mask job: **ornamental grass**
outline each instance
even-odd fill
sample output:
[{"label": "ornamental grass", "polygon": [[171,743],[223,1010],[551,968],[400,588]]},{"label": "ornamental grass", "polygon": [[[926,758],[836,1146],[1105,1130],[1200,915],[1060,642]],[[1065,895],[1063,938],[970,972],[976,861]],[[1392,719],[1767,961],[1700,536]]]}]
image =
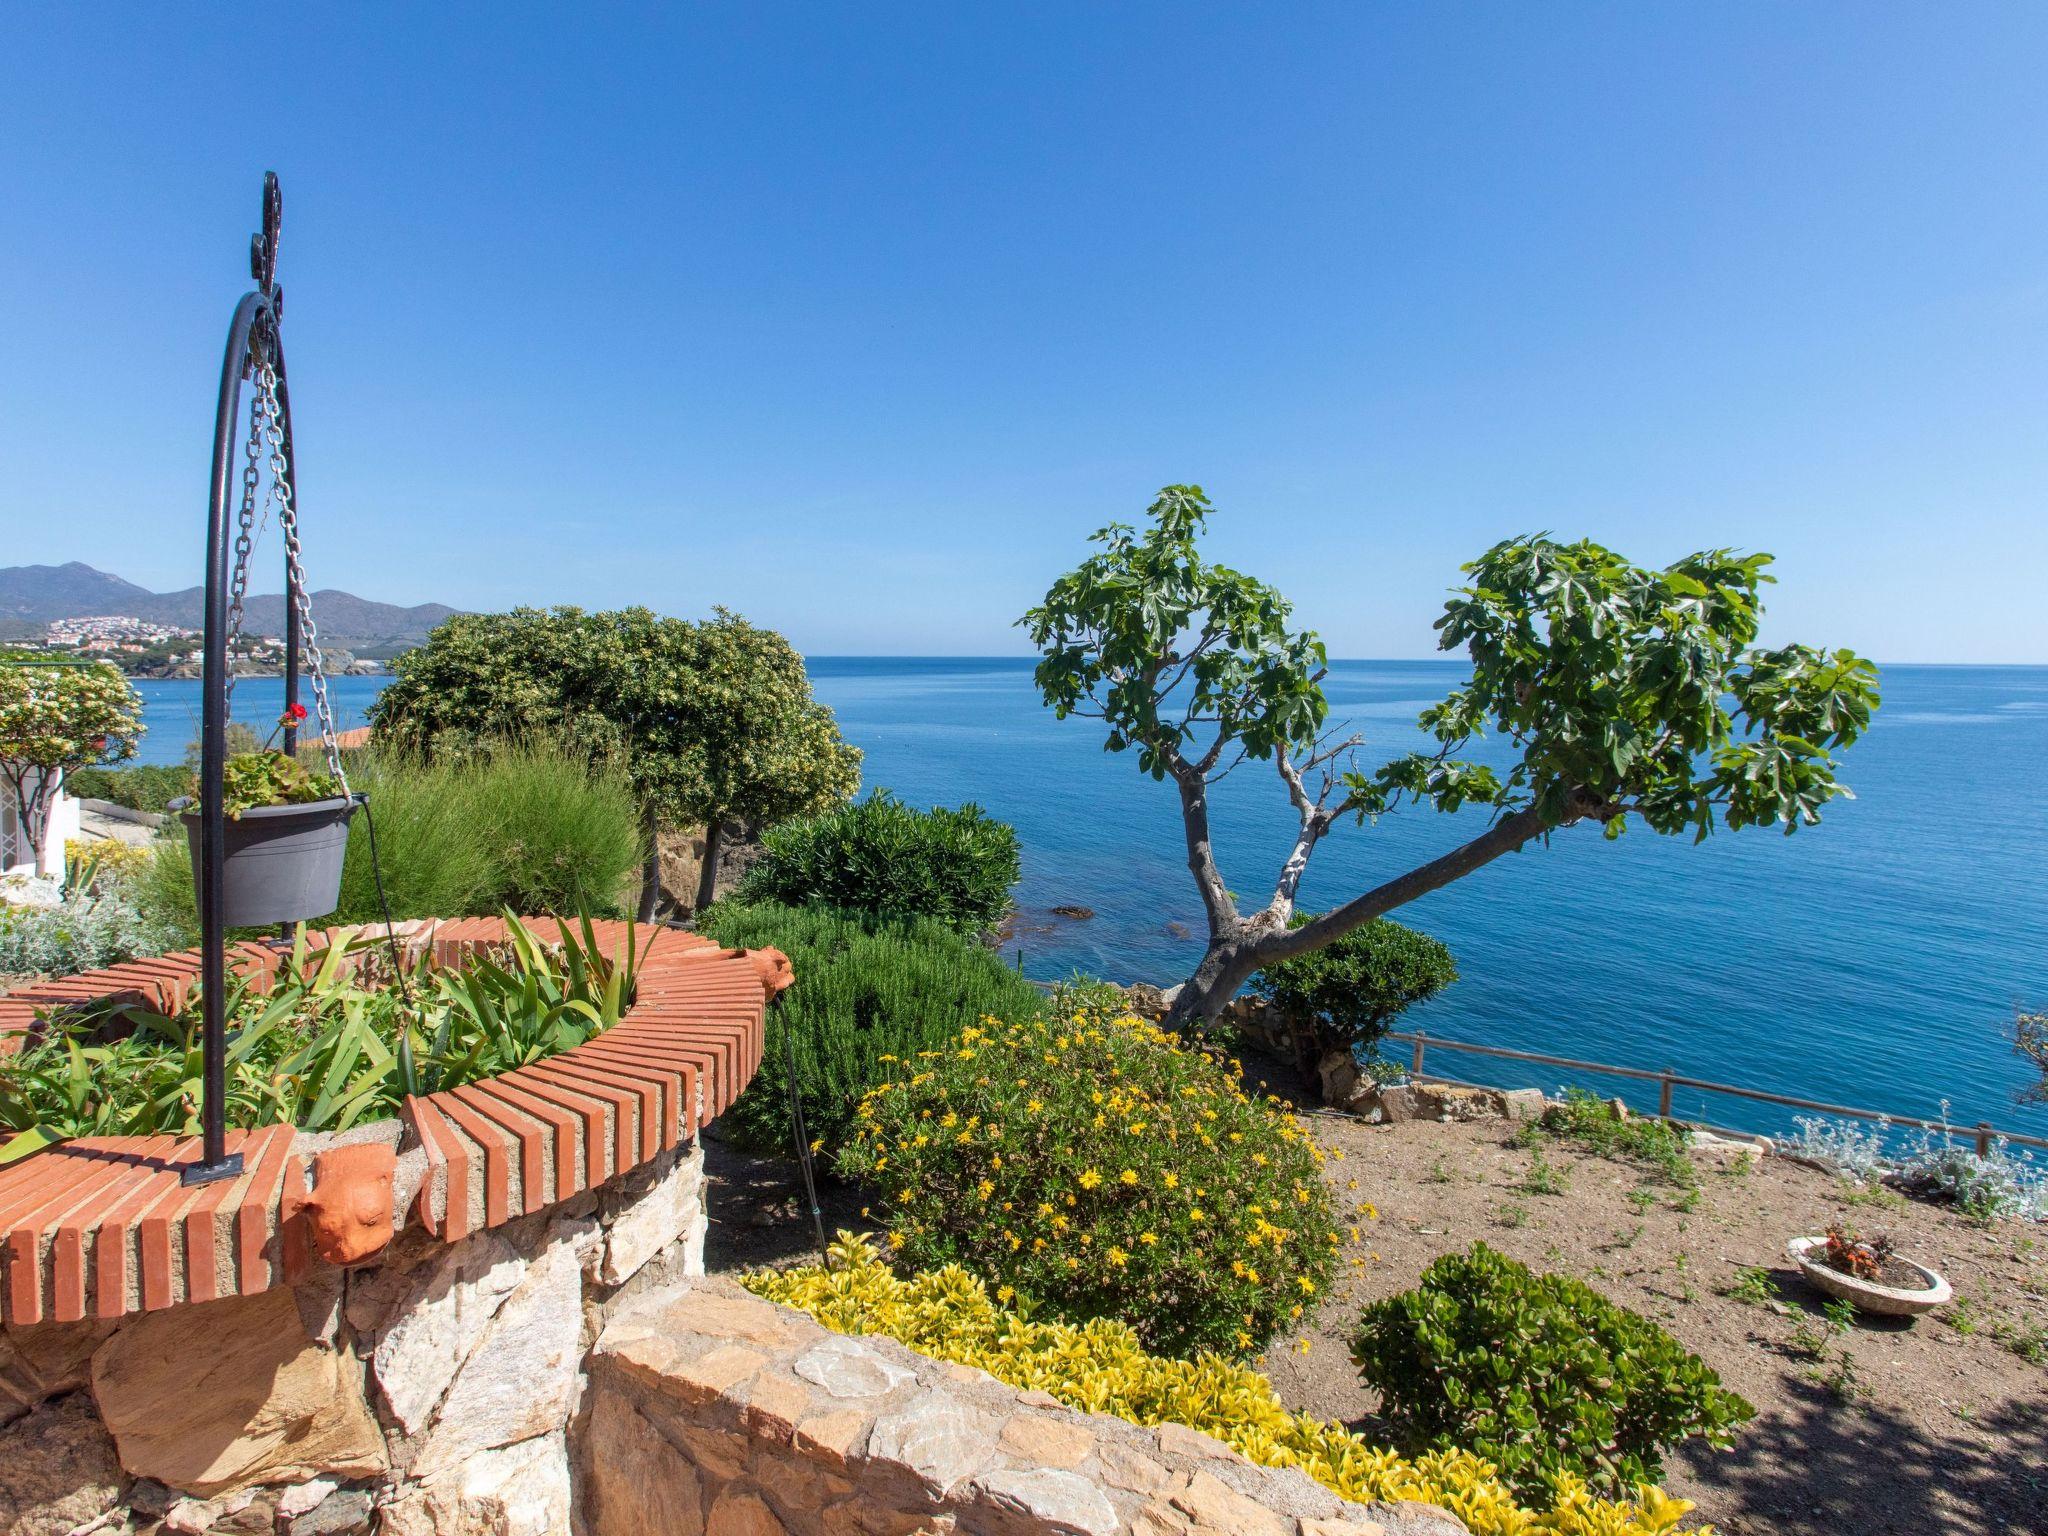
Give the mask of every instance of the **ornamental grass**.
[{"label": "ornamental grass", "polygon": [[841,1232],[829,1266],[748,1275],[743,1282],[758,1295],[803,1310],[839,1333],[887,1335],[926,1355],[986,1371],[1014,1388],[1041,1390],[1075,1409],[1114,1415],[1141,1425],[1180,1423],[1216,1436],[1261,1466],[1298,1468],[1343,1497],[1361,1501],[1413,1499],[1438,1505],[1460,1516],[1476,1536],[1554,1532],[1569,1536],[1656,1536],[1676,1530],[1693,1505],[1643,1484],[1631,1501],[1604,1501],[1571,1476],[1561,1478],[1545,1508],[1525,1508],[1484,1459],[1463,1451],[1433,1452],[1411,1460],[1374,1446],[1339,1425],[1288,1412],[1263,1375],[1212,1352],[1177,1361],[1148,1352],[1132,1327],[1105,1317],[1079,1325],[1035,1320],[998,1305],[986,1284],[956,1263],[900,1278],[866,1238]]},{"label": "ornamental grass", "polygon": [[1040,1016],[967,1028],[942,1049],[921,1050],[863,1098],[837,1169],[868,1187],[898,1258],[916,1269],[958,1261],[996,1285],[1002,1301],[1076,1322],[1110,1317],[1128,1323],[1145,1346],[1171,1354],[1251,1354],[1315,1303],[1327,1290],[1339,1243],[1318,1149],[1277,1099],[1246,1095],[1237,1068],[1119,1011],[1121,997],[1104,988],[1060,997]]}]

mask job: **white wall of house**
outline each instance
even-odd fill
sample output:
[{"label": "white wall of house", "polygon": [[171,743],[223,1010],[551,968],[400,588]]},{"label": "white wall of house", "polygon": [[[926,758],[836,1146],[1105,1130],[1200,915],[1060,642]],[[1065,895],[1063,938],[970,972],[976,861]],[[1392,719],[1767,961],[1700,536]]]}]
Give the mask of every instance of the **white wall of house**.
[{"label": "white wall of house", "polygon": [[0,873],[20,872],[49,875],[62,880],[66,843],[81,837],[80,803],[62,791],[61,778],[49,801],[47,830],[38,867],[31,867],[29,841],[21,824],[20,808],[15,804],[11,788],[0,786]]}]

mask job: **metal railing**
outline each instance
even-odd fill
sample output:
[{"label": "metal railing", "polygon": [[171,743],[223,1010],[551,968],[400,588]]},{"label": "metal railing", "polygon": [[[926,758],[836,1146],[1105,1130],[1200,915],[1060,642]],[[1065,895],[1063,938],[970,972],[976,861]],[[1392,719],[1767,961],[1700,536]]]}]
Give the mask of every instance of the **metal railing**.
[{"label": "metal railing", "polygon": [[[1696,1078],[1669,1070],[1653,1071],[1435,1037],[1419,1030],[1412,1033],[1391,1032],[1384,1038],[1412,1046],[1411,1075],[1423,1079],[1426,1050],[1431,1047],[1564,1068],[1570,1070],[1659,1084],[1658,1118],[1671,1121],[1674,1088],[1687,1088],[1817,1113],[1973,1137],[1979,1157],[1988,1155],[1996,1141],[2037,1148],[2048,1148],[2048,1138],[2000,1130],[1981,1120],[1974,1127],[1958,1128],[1946,1122],[1828,1103]],[[1438,1081],[1455,1083],[1459,1080],[1439,1077]]]}]

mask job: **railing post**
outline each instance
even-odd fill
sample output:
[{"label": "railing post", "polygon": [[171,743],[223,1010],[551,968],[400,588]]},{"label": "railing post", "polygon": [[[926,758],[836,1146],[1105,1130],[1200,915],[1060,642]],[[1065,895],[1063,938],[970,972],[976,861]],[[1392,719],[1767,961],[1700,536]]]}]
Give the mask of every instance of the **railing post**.
[{"label": "railing post", "polygon": [[1422,1076],[1425,1056],[1425,1032],[1418,1028],[1413,1039],[1412,1053],[1411,1076],[1418,1079]]},{"label": "railing post", "polygon": [[1672,1117],[1673,1097],[1672,1069],[1667,1068],[1659,1078],[1659,1118],[1668,1120]]},{"label": "railing post", "polygon": [[1993,1129],[1988,1122],[1979,1121],[1975,1129],[1976,1154],[1980,1158],[1988,1158],[1992,1149]]}]

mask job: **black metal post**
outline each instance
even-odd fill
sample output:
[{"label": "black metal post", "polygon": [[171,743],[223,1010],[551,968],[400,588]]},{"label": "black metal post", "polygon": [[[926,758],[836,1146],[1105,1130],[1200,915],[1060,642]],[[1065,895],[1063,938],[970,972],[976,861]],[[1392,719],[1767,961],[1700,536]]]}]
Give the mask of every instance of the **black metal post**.
[{"label": "black metal post", "polygon": [[205,560],[202,693],[203,701],[199,802],[201,837],[197,889],[202,941],[203,1077],[201,1161],[184,1166],[180,1177],[189,1185],[239,1176],[242,1156],[227,1152],[225,1120],[225,827],[223,787],[227,718],[227,640],[231,534],[229,500],[233,492],[242,385],[255,363],[259,342],[276,356],[277,312],[274,297],[274,267],[281,203],[275,174],[266,174],[262,230],[252,241],[251,271],[259,287],[238,301],[228,335],[217,402]]}]

